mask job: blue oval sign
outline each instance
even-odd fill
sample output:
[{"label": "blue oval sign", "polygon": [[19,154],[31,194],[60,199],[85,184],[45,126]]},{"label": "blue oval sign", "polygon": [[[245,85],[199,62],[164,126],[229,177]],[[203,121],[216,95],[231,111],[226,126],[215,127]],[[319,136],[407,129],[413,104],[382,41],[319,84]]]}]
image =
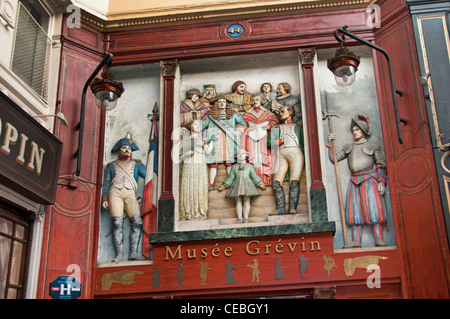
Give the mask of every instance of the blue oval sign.
[{"label": "blue oval sign", "polygon": [[238,37],[242,35],[244,31],[244,28],[239,24],[235,24],[230,26],[227,28],[227,34],[231,37]]}]

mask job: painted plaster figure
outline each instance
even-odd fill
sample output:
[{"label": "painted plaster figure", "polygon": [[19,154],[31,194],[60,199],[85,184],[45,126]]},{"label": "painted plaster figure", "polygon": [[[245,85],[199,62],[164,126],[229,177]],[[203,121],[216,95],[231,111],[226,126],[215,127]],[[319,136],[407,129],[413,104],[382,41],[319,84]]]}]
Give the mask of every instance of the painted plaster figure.
[{"label": "painted plaster figure", "polygon": [[209,189],[212,190],[214,181],[217,174],[217,170],[219,163],[224,163],[227,168],[228,175],[235,160],[235,155],[241,144],[241,137],[242,133],[247,126],[241,115],[238,115],[230,106],[230,100],[223,95],[217,95],[210,102],[214,105],[206,118],[202,120],[202,131],[206,130],[204,135],[208,143],[212,140],[212,149],[210,154],[206,156],[207,163],[210,169],[209,178]]},{"label": "painted plaster figure", "polygon": [[273,189],[277,210],[273,215],[281,215],[286,214],[285,197],[283,186],[283,182],[289,171],[289,213],[293,214],[297,213],[297,208],[299,200],[300,190],[300,181],[304,165],[304,156],[302,151],[304,146],[303,135],[303,131],[301,127],[292,121],[293,109],[287,105],[280,108],[280,117],[281,123],[271,129],[269,141],[269,146],[276,155],[276,160],[273,181]]},{"label": "painted plaster figure", "polygon": [[204,87],[203,95],[201,96],[199,100],[204,103],[206,104],[210,104],[210,100],[215,96],[216,96],[215,84],[205,84]]},{"label": "painted plaster figure", "polygon": [[231,106],[234,110],[235,112],[242,113],[246,111],[251,108],[250,102],[252,95],[253,94],[250,94],[245,91],[247,86],[245,82],[239,80],[234,83],[232,87],[232,92],[234,92],[226,95],[226,96],[231,102]]},{"label": "painted plaster figure", "polygon": [[273,89],[271,84],[267,82],[266,82],[262,84],[260,89],[261,93],[258,93],[258,95],[263,97],[263,102],[262,106],[267,109],[271,111],[271,107],[272,101],[276,99],[277,95],[277,93],[276,92],[272,92],[272,88]]},{"label": "painted plaster figure", "polygon": [[189,122],[193,120],[201,120],[209,113],[210,109],[209,105],[204,103],[200,100],[201,96],[200,92],[196,89],[192,89],[186,92],[186,100],[181,103],[180,108],[181,115],[180,122],[180,126],[185,126]]},{"label": "painted plaster figure", "polygon": [[180,198],[179,219],[206,219],[208,208],[208,169],[206,161],[206,155],[211,153],[212,143],[206,144],[203,140],[201,134],[201,122],[197,120],[187,123],[186,128],[190,130],[190,134],[181,140],[180,147],[180,159],[184,162],[181,171]]},{"label": "painted plaster figure", "polygon": [[140,214],[140,208],[136,197],[136,193],[138,186],[138,181],[139,177],[145,178],[146,172],[146,167],[139,161],[131,159],[132,152],[139,149],[131,138],[129,133],[127,137],[119,140],[112,149],[112,153],[119,153],[119,159],[113,162],[108,164],[106,174],[103,191],[103,200],[102,207],[110,212],[112,223],[112,229],[113,245],[115,250],[116,256],[113,260],[115,262],[123,261],[123,239],[124,211],[130,220],[131,225],[130,240],[130,251],[129,260],[145,259],[138,254],[138,246],[143,223]]},{"label": "painted plaster figure", "polygon": [[260,196],[260,195],[256,187],[264,189],[266,188],[260,177],[256,173],[253,165],[246,163],[247,152],[243,149],[240,149],[237,153],[237,163],[232,166],[229,176],[219,188],[219,191],[229,188],[225,198],[234,198],[236,202],[236,212],[238,220],[238,223],[247,223],[250,212],[250,206],[251,198],[255,196]]},{"label": "painted plaster figure", "polygon": [[256,171],[257,175],[261,177],[266,186],[271,186],[272,182],[273,167],[273,163],[270,150],[267,146],[269,131],[275,125],[279,124],[279,121],[276,115],[262,106],[263,98],[258,95],[254,95],[251,100],[252,108],[245,112],[242,116],[248,127],[242,138],[242,145],[249,153],[249,163],[253,164]]},{"label": "painted plaster figure", "polygon": [[[382,224],[386,222],[386,207],[384,197],[386,186],[386,163],[379,144],[368,141],[370,134],[370,121],[368,117],[362,114],[352,117],[350,128],[354,139],[354,143],[344,145],[340,151],[336,153],[338,162],[347,158],[349,169],[352,175],[350,181],[347,194],[347,201],[345,207],[345,213],[346,223],[352,227],[352,234],[353,242],[345,247],[361,247],[362,226],[367,225],[371,225],[373,229],[374,238],[376,246],[387,246],[383,239],[382,228]],[[330,139],[335,139],[334,135],[330,133]]]},{"label": "painted plaster figure", "polygon": [[301,102],[295,97],[291,95],[291,87],[289,83],[283,82],[278,85],[277,90],[277,95],[276,99],[272,101],[270,110],[279,116],[281,121],[280,115],[280,111],[282,106],[288,106],[293,109],[292,120],[293,122],[298,124],[302,127],[302,119]]}]

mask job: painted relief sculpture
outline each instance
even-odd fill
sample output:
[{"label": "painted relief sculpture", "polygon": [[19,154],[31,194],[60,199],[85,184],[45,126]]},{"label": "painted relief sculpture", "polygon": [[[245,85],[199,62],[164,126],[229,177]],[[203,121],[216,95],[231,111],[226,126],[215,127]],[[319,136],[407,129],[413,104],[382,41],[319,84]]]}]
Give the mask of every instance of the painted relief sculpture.
[{"label": "painted relief sculpture", "polygon": [[146,167],[139,161],[131,159],[132,152],[139,149],[131,138],[129,133],[127,137],[120,139],[111,150],[112,153],[119,153],[119,159],[113,162],[108,164],[103,190],[103,200],[102,207],[110,212],[112,223],[112,230],[113,244],[116,255],[113,261],[118,262],[123,261],[124,257],[123,252],[123,241],[124,211],[130,220],[131,225],[130,240],[130,249],[129,260],[134,260],[143,259],[138,252],[138,247],[143,223],[141,217],[139,204],[136,197],[136,193],[138,186],[138,181],[139,177],[145,178],[146,174]]},{"label": "painted relief sculpture", "polygon": [[281,121],[280,115],[280,111],[282,106],[288,106],[292,108],[293,112],[292,117],[292,121],[297,124],[302,125],[302,119],[301,102],[295,97],[291,95],[291,87],[289,83],[283,82],[278,85],[277,90],[277,97],[272,102],[270,110],[278,115]]},{"label": "painted relief sculpture", "polygon": [[257,175],[261,177],[266,186],[271,186],[272,182],[272,176],[273,172],[272,167],[272,161],[270,149],[267,146],[269,131],[271,128],[279,123],[278,119],[274,113],[262,107],[263,99],[260,95],[256,95],[251,98],[251,103],[252,107],[246,112],[242,116],[244,120],[247,124],[248,128],[244,133],[242,140],[244,147],[249,153],[249,163],[253,164],[256,171]]},{"label": "painted relief sculpture", "polygon": [[235,112],[242,113],[250,109],[251,105],[250,105],[252,94],[250,94],[245,91],[247,86],[245,82],[239,80],[234,83],[232,87],[232,93],[226,95],[226,97],[230,100],[231,106],[234,110]]},{"label": "painted relief sculpture", "polygon": [[266,188],[260,177],[257,175],[253,165],[246,163],[247,152],[243,149],[240,149],[237,153],[237,163],[232,166],[229,176],[219,188],[219,191],[229,188],[225,198],[234,198],[236,203],[236,212],[238,220],[238,223],[247,223],[250,212],[251,205],[250,207],[252,197],[260,195],[255,186],[265,189]]},{"label": "painted relief sculpture", "polygon": [[[290,94],[291,86],[284,82],[278,85],[277,93],[272,92],[272,85],[268,82],[261,84],[261,92],[253,94],[246,92],[247,84],[243,81],[235,81],[231,92],[217,94],[213,83],[202,85],[204,92],[202,97],[198,89],[191,89],[186,92],[187,99],[181,103],[181,114],[180,125],[182,129],[180,158],[182,162],[180,172],[179,218],[187,220],[206,219],[210,216],[220,216],[219,218],[234,218],[233,213],[224,217],[215,211],[208,213],[211,204],[217,212],[222,209],[217,201],[233,199],[238,223],[248,223],[251,206],[251,199],[255,196],[267,196],[258,201],[258,205],[269,202],[269,205],[254,209],[264,210],[259,221],[275,211],[273,207],[275,201],[276,211],[273,215],[282,215],[288,213],[296,213],[300,198],[300,181],[304,167],[302,119],[300,100]],[[285,192],[282,184],[289,180],[289,208],[286,212]],[[219,184],[218,191],[230,188],[224,197],[211,193]],[[270,192],[258,193],[258,188],[273,187],[274,198]],[[190,227],[186,222],[183,227]],[[199,126],[194,119],[199,120]]]},{"label": "painted relief sculpture", "polygon": [[199,100],[204,103],[206,104],[210,104],[210,100],[215,96],[217,95],[214,84],[205,84],[204,87],[203,95],[201,96]]},{"label": "painted relief sculpture", "polygon": [[272,215],[281,215],[286,214],[285,195],[283,187],[283,182],[289,170],[289,213],[293,214],[297,213],[297,208],[299,200],[300,188],[300,181],[304,165],[304,156],[302,150],[304,146],[303,133],[303,129],[291,120],[294,114],[294,110],[289,106],[284,106],[280,108],[280,116],[281,124],[277,125],[271,129],[269,141],[269,146],[272,150],[276,150],[276,160],[272,185],[276,203],[277,211]]},{"label": "painted relief sculpture", "polygon": [[180,207],[179,209],[180,219],[206,219],[208,208],[208,169],[206,159],[206,155],[211,153],[212,143],[206,144],[203,140],[201,134],[201,122],[197,120],[186,123],[186,128],[190,130],[190,135],[181,140],[180,147],[180,159],[183,163],[181,172],[180,195]]},{"label": "painted relief sculpture", "polygon": [[217,168],[219,163],[224,163],[227,168],[228,175],[235,160],[235,155],[241,144],[241,136],[242,132],[247,126],[241,115],[233,111],[230,105],[231,101],[223,95],[216,95],[211,101],[212,107],[210,112],[206,118],[202,120],[202,131],[206,130],[205,138],[208,142],[212,141],[212,151],[206,158],[210,170],[209,177],[209,189],[212,190],[214,181],[217,174]]},{"label": "painted relief sculpture", "polygon": [[[387,183],[385,179],[386,175],[386,163],[379,144],[368,141],[370,134],[370,121],[368,117],[362,114],[352,117],[350,128],[354,139],[354,143],[344,145],[340,151],[336,153],[337,161],[343,160],[347,158],[349,170],[351,171],[351,177],[348,189],[345,210],[346,223],[352,228],[352,242],[345,247],[361,247],[362,226],[367,225],[372,225],[375,243],[378,246],[387,246],[383,240],[382,225],[387,222],[386,207],[384,196]],[[330,134],[330,140],[336,139],[334,134]]]},{"label": "painted relief sculpture", "polygon": [[277,96],[277,94],[276,92],[272,92],[272,85],[268,82],[266,82],[262,84],[260,90],[262,92],[257,94],[262,97],[263,97],[263,102],[262,106],[267,109],[270,110],[271,110],[271,105],[273,100],[275,100]]},{"label": "painted relief sculpture", "polygon": [[206,114],[211,110],[208,104],[206,104],[200,100],[201,96],[200,92],[196,89],[192,89],[186,92],[186,100],[182,102],[180,107],[181,113],[180,121],[181,121],[180,125],[185,126],[189,122],[193,120],[199,120],[204,118]]}]

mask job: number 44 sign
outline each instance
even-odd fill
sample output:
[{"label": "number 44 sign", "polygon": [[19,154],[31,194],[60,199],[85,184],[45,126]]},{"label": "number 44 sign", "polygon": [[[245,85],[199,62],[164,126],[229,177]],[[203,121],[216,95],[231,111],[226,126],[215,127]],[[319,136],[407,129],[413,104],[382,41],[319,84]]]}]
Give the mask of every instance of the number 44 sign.
[{"label": "number 44 sign", "polygon": [[81,284],[75,277],[66,275],[59,276],[49,284],[49,295],[54,299],[78,299],[81,295]]}]

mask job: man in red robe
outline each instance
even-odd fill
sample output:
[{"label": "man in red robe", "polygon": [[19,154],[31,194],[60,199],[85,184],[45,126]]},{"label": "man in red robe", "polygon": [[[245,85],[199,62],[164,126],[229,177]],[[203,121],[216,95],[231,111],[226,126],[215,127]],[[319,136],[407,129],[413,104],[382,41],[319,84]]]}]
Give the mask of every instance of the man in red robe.
[{"label": "man in red robe", "polygon": [[257,174],[263,181],[266,186],[271,186],[272,182],[273,166],[274,161],[272,161],[270,150],[267,146],[268,133],[271,128],[280,123],[276,115],[262,106],[263,102],[263,97],[256,95],[251,98],[251,108],[245,112],[242,116],[248,127],[241,141],[242,143],[242,147],[249,152],[249,163],[253,164]]}]

